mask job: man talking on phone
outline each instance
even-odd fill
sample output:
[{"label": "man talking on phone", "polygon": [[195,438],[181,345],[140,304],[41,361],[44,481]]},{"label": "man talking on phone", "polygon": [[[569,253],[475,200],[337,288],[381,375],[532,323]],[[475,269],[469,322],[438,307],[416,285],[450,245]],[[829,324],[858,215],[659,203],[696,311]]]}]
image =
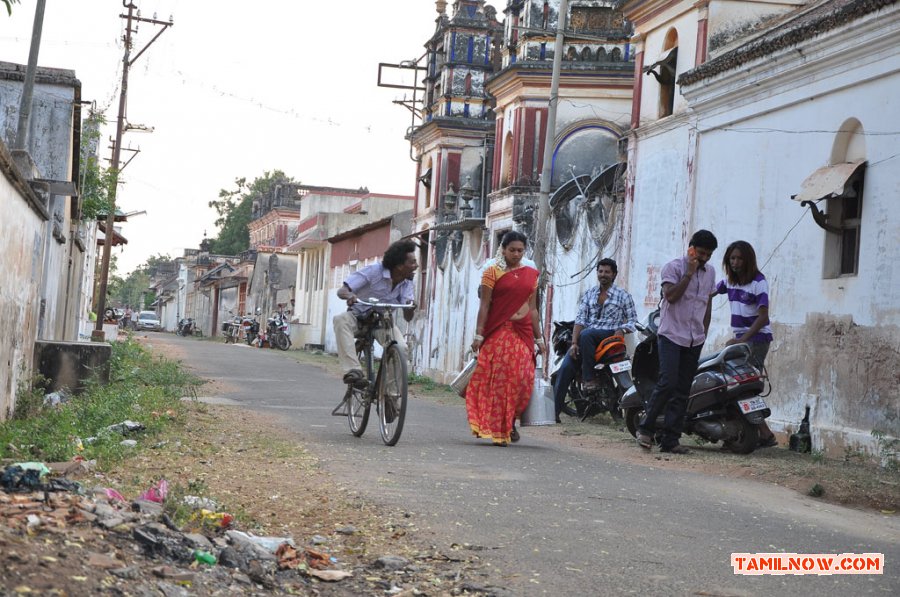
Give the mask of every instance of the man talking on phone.
[{"label": "man talking on phone", "polygon": [[[684,423],[688,398],[711,319],[711,306],[710,295],[715,291],[716,275],[713,266],[708,263],[717,246],[717,239],[709,230],[698,230],[690,239],[687,255],[670,261],[661,269],[662,297],[658,335],[659,363],[659,378],[637,430],[636,440],[643,449],[651,449],[654,437],[658,435],[660,451],[684,455],[690,451],[679,443]],[[665,415],[661,428],[657,429],[657,419],[660,414]]]}]

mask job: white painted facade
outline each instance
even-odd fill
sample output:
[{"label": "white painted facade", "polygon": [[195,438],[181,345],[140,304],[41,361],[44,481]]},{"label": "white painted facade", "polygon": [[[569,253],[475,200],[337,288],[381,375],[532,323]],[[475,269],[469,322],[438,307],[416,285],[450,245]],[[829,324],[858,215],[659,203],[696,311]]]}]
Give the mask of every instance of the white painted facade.
[{"label": "white painted facade", "polygon": [[[894,376],[900,365],[895,342],[900,333],[900,311],[895,296],[900,280],[900,219],[895,208],[900,182],[900,169],[895,165],[900,107],[895,98],[900,87],[900,11],[893,5],[763,56],[681,87],[674,115],[661,120],[642,117],[656,105],[650,77],[644,77],[641,126],[632,133],[629,160],[633,196],[628,215],[630,231],[627,286],[634,292],[640,316],[653,309],[659,295],[659,270],[667,261],[684,253],[690,233],[703,227],[717,234],[720,248],[712,258],[721,279],[723,250],[732,240],[746,240],[755,247],[760,267],[769,280],[774,340],[767,362],[774,389],[769,399],[773,431],[794,432],[809,405],[814,449],[840,452],[846,447],[877,451],[873,430],[900,438],[900,393]],[[867,159],[861,215],[858,272],[835,277],[829,273],[827,232],[815,224],[808,209],[791,200],[807,177],[819,167],[860,159]],[[727,299],[716,298],[707,351],[722,346],[731,335]],[[659,28],[646,31],[646,48],[662,35],[668,24],[658,23]]]}]

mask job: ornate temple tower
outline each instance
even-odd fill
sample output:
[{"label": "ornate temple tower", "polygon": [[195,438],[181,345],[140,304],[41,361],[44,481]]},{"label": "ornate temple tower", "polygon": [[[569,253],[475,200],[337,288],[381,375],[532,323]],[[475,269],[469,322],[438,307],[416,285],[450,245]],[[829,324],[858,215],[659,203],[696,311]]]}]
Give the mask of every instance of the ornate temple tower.
[{"label": "ornate temple tower", "polygon": [[438,14],[435,33],[425,45],[427,74],[424,80],[425,90],[421,124],[410,133],[410,139],[419,162],[416,210],[416,230],[430,227],[442,217],[443,199],[451,185],[456,192],[469,180],[478,197],[485,196],[490,179],[486,175],[491,163],[485,158],[493,144],[493,119],[492,100],[485,90],[485,83],[499,64],[499,50],[502,28],[496,19],[496,11],[482,0],[457,0],[452,3],[452,13],[447,15],[447,1],[439,0],[435,3]]}]

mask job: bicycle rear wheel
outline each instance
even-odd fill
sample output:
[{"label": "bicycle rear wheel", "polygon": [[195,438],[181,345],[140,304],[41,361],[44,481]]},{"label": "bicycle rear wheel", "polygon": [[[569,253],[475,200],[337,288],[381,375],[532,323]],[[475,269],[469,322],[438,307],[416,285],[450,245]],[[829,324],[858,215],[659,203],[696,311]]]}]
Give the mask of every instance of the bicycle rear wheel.
[{"label": "bicycle rear wheel", "polygon": [[379,420],[382,438],[385,444],[389,446],[395,445],[399,439],[404,425],[407,403],[407,365],[405,352],[397,345],[393,344],[387,347],[382,356],[379,379],[379,385],[377,389]]},{"label": "bicycle rear wheel", "polygon": [[[369,417],[371,405],[370,394],[371,380],[366,388],[359,388],[348,384],[345,399],[348,405],[348,421],[350,429],[353,435],[357,437],[362,436],[365,431]],[[368,373],[372,371],[372,365],[371,344],[359,351],[359,359],[361,364]],[[368,376],[371,378],[371,372]]]}]

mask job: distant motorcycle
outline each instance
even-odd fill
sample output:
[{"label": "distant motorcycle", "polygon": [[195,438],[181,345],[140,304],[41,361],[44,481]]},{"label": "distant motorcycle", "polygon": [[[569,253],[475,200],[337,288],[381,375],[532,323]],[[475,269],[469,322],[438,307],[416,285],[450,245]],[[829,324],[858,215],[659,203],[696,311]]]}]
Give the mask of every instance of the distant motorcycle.
[{"label": "distant motorcycle", "polygon": [[226,345],[227,343],[236,343],[241,335],[242,319],[239,315],[235,315],[230,311],[228,312],[234,316],[229,320],[225,321],[222,325],[222,330]]},{"label": "distant motorcycle", "polygon": [[277,348],[284,351],[288,350],[291,345],[289,333],[289,325],[287,316],[282,312],[276,312],[272,317],[268,318],[267,323],[266,337],[271,348]]},{"label": "distant motorcycle", "polygon": [[[248,315],[242,322],[244,328],[246,344],[250,346],[261,345],[262,341],[260,337],[260,324],[257,317]],[[257,316],[261,310],[257,308]]]},{"label": "distant motorcycle", "polygon": [[182,318],[178,323],[177,327],[176,334],[177,335],[185,337],[193,335],[195,326],[193,318]]}]

